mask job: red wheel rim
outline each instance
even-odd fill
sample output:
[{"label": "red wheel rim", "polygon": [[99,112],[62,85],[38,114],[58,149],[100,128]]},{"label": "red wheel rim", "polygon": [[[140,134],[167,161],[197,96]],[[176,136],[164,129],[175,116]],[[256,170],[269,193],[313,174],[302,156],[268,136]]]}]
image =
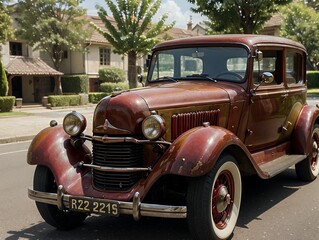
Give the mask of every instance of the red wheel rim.
[{"label": "red wheel rim", "polygon": [[310,160],[310,162],[311,170],[314,171],[317,169],[318,159],[318,141],[317,136],[313,136],[313,143],[312,156]]},{"label": "red wheel rim", "polygon": [[213,188],[212,199],[212,213],[214,222],[217,228],[222,229],[226,227],[232,210],[234,195],[235,190],[234,181],[233,177],[230,171],[226,170],[221,172],[216,180]]}]

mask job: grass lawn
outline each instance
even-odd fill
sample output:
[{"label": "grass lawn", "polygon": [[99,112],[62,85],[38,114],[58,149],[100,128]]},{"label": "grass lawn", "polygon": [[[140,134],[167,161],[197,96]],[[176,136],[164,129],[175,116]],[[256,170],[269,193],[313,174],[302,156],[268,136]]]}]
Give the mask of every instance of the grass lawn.
[{"label": "grass lawn", "polygon": [[315,89],[308,89],[307,92],[309,94],[319,94],[319,89],[317,88],[313,88]]},{"label": "grass lawn", "polygon": [[0,117],[11,117],[22,116],[26,116],[31,115],[30,113],[22,112],[0,112]]}]

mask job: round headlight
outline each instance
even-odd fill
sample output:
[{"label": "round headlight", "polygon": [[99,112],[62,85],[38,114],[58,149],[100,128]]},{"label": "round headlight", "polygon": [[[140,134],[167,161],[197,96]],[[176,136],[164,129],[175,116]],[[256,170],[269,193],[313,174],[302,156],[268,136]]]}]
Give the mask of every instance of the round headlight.
[{"label": "round headlight", "polygon": [[152,115],[144,119],[144,120],[142,124],[142,130],[145,137],[150,140],[154,140],[159,138],[163,136],[164,135],[166,130],[165,127],[165,123],[162,117],[158,115]]},{"label": "round headlight", "polygon": [[77,112],[73,111],[65,116],[63,121],[63,125],[64,131],[68,134],[72,136],[79,136],[85,130],[86,126],[86,121],[85,117],[81,114]]}]

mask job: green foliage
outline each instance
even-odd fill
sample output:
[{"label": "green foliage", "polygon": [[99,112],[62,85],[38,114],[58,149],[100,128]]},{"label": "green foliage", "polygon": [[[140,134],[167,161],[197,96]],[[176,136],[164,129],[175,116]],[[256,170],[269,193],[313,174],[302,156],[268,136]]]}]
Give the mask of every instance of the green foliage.
[{"label": "green foliage", "polygon": [[150,50],[158,41],[156,37],[173,27],[174,23],[169,25],[164,25],[168,15],[163,15],[161,19],[156,23],[152,23],[152,19],[159,9],[162,0],[105,0],[105,2],[109,8],[115,21],[115,27],[106,10],[97,4],[98,14],[107,29],[107,32],[97,26],[93,25],[97,31],[101,33],[115,48],[114,52],[120,54],[128,55],[128,77],[130,88],[137,87],[136,74],[136,62],[138,57],[147,54]]},{"label": "green foliage", "polygon": [[52,95],[48,96],[48,101],[51,105],[52,107],[67,106],[75,106],[80,105],[80,96],[78,95]]},{"label": "green foliage", "polygon": [[110,82],[114,83],[123,82],[125,81],[125,71],[122,69],[114,67],[106,67],[108,68],[103,68],[99,69],[99,78],[101,82]]},{"label": "green foliage", "polygon": [[97,103],[103,98],[109,95],[108,93],[104,92],[91,92],[93,93],[89,93],[89,102],[92,103]]},{"label": "green foliage", "polygon": [[64,50],[77,51],[83,51],[83,44],[85,40],[89,35],[89,32],[85,26],[87,24],[87,20],[83,17],[86,13],[86,9],[81,8],[79,5],[83,0],[20,0],[18,6],[18,12],[20,13],[19,28],[17,31],[17,35],[21,38],[27,41],[29,45],[33,46],[37,50],[45,51],[50,57],[56,69],[59,70],[63,59]]},{"label": "green foliage", "polygon": [[253,0],[249,1],[245,0],[209,0],[211,1],[203,0],[188,0],[189,2],[197,5],[197,8],[192,8],[192,11],[207,16],[210,21],[210,27],[212,32],[221,33],[243,33],[248,34],[253,33],[257,33],[263,26],[273,15],[273,14],[279,10],[279,6],[287,4],[293,0]]},{"label": "green foliage", "polygon": [[307,85],[308,89],[310,89],[319,88],[319,71],[307,71]]},{"label": "green foliage", "polygon": [[308,59],[314,67],[319,61],[319,14],[313,9],[309,7],[302,3],[296,3],[294,2],[283,8],[281,12],[283,17],[282,19],[281,36],[297,41],[301,43],[306,47],[308,54]]},{"label": "green foliage", "polygon": [[2,0],[0,3],[0,44],[2,44],[6,42],[9,39],[13,37],[13,31],[11,27],[11,18],[8,13],[8,11],[6,7],[3,2]]},{"label": "green foliage", "polygon": [[5,97],[0,97],[0,112],[8,112],[12,111],[15,101],[15,97],[13,96],[9,96]]},{"label": "green foliage", "polygon": [[100,87],[100,91],[102,92],[106,92],[106,93],[110,94],[114,91],[127,90],[129,89],[129,85],[126,83],[117,83],[103,82],[105,83],[101,83]]},{"label": "green foliage", "polygon": [[88,85],[89,79],[87,75],[65,75],[61,77],[61,82],[64,92],[69,93],[88,93]]},{"label": "green foliage", "polygon": [[1,61],[0,62],[0,96],[7,96],[8,92],[8,88],[9,88],[6,74],[4,68],[4,67]]}]

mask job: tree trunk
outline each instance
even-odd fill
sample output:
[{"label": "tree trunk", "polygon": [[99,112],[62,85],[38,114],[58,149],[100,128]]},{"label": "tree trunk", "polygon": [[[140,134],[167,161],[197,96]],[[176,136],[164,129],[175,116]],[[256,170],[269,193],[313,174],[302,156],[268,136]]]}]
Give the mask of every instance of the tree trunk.
[{"label": "tree trunk", "polygon": [[136,88],[137,86],[137,73],[136,68],[137,56],[136,52],[132,51],[128,53],[128,78],[130,90],[132,88]]},{"label": "tree trunk", "polygon": [[55,83],[54,94],[57,95],[62,95],[62,89],[61,80],[61,76],[56,76],[55,79]]}]

